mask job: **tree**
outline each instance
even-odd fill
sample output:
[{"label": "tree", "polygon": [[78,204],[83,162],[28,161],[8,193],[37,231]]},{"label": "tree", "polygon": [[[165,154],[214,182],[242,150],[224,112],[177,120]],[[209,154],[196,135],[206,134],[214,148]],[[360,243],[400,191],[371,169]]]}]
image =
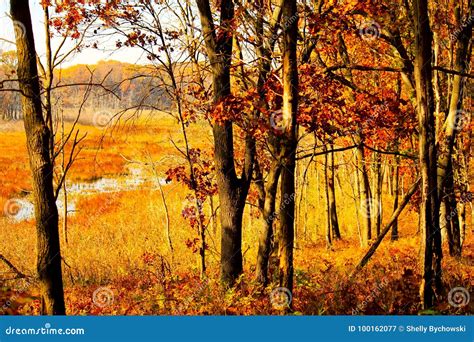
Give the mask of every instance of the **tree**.
[{"label": "tree", "polygon": [[432,83],[432,34],[429,22],[427,0],[414,0],[415,54],[415,66],[414,71],[417,108],[419,124],[419,165],[422,177],[421,224],[423,235],[422,244],[423,266],[420,293],[422,305],[425,309],[432,307],[434,303],[435,291],[434,287],[441,289],[441,261],[442,257],[440,228],[439,223],[439,212],[440,208],[437,187],[437,155],[435,139],[434,98]]},{"label": "tree", "polygon": [[15,30],[18,61],[17,71],[20,91],[22,92],[22,105],[30,166],[33,178],[33,185],[37,238],[37,265],[38,279],[40,283],[41,305],[41,313],[51,315],[62,315],[66,314],[64,299],[61,262],[61,256],[58,225],[58,214],[53,185],[53,167],[49,142],[52,133],[43,117],[40,86],[36,61],[36,56],[29,4],[27,0],[10,0],[10,11],[12,20],[22,26],[24,30]]},{"label": "tree", "polygon": [[283,49],[283,65],[282,72],[283,94],[282,122],[284,130],[282,138],[281,159],[282,170],[280,183],[281,191],[280,217],[279,252],[280,286],[285,287],[291,291],[293,290],[293,264],[295,201],[295,180],[297,137],[297,127],[298,93],[299,89],[298,84],[297,53],[298,19],[296,0],[284,0],[282,7]]},{"label": "tree", "polygon": [[[233,124],[230,119],[224,118],[213,123],[214,149],[214,156],[220,204],[221,244],[221,279],[225,287],[232,286],[243,270],[242,249],[242,218],[245,204],[251,181],[255,151],[255,142],[252,136],[247,136],[246,142],[244,166],[240,178],[237,174],[234,159],[234,145]],[[213,101],[217,106],[231,95],[230,70],[232,55],[234,5],[232,0],[224,0],[219,3],[220,17],[220,25],[218,29],[215,24],[209,0],[196,0],[201,20],[201,25],[206,47],[207,55],[212,67]]]},{"label": "tree", "polygon": [[[438,197],[444,199],[445,211],[445,216],[442,221],[446,226],[450,254],[457,257],[461,256],[461,235],[460,226],[457,213],[457,203],[455,193],[454,182],[453,155],[457,137],[459,132],[462,128],[464,121],[469,121],[468,113],[463,111],[462,108],[465,78],[462,74],[468,72],[468,65],[471,54],[470,42],[472,37],[473,20],[467,20],[464,26],[462,25],[461,16],[461,4],[457,4],[454,9],[456,20],[456,25],[462,28],[456,36],[454,36],[456,46],[454,60],[454,68],[459,74],[453,75],[451,86],[448,113],[444,125],[444,137],[440,143],[440,151],[438,159]],[[474,3],[470,2],[470,9],[469,7],[470,19],[474,14]]]},{"label": "tree", "polygon": [[[256,279],[265,287],[268,283],[268,273],[269,261],[272,250],[272,244],[274,241],[274,232],[273,225],[277,216],[275,211],[278,186],[281,170],[281,166],[278,156],[280,148],[280,144],[279,137],[269,128],[267,140],[271,162],[265,183],[261,165],[257,160],[255,166],[256,181],[255,183],[259,190],[260,197],[259,202],[264,221],[262,230],[259,236],[259,241],[256,268]],[[282,12],[282,0],[280,0],[275,6],[269,21],[269,27],[270,37],[265,37],[264,22],[266,21],[263,1],[257,1],[257,19],[255,23],[257,35],[257,54],[259,61],[259,72],[257,84],[257,89],[262,106],[267,110],[269,109],[268,103],[266,99],[267,93],[266,87],[270,77],[272,61],[273,60],[272,53],[278,38],[278,33]],[[270,122],[276,118],[271,116],[268,119],[269,123],[268,127],[274,128]],[[278,111],[274,111],[274,115]]]},{"label": "tree", "polygon": [[[329,204],[330,216],[331,227],[332,235],[333,239],[340,239],[341,237],[337,212],[335,184],[335,175],[336,171],[335,160],[335,153],[331,151],[330,156],[331,163],[330,163],[328,180],[329,200],[330,206]],[[331,150],[334,150],[334,144],[330,143]]]}]

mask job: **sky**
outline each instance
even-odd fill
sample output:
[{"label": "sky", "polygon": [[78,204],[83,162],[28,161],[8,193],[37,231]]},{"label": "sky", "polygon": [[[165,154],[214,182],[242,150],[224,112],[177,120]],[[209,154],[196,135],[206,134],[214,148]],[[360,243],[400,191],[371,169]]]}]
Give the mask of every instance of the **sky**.
[{"label": "sky", "polygon": [[[131,63],[144,63],[145,59],[142,53],[139,49],[123,49],[118,51],[114,48],[116,38],[110,37],[109,42],[105,42],[97,49],[87,48],[69,58],[63,66],[68,66],[76,64],[95,64],[101,60],[116,60]],[[13,24],[9,16],[9,0],[0,0],[0,50],[5,51],[14,50],[14,44],[5,41],[14,41],[14,33]],[[45,50],[44,46],[45,36],[43,25],[44,21],[40,0],[30,0],[30,8],[32,17],[33,29],[35,37],[35,44],[37,52],[39,56],[44,56]],[[53,48],[58,42],[57,38],[52,40]]]}]

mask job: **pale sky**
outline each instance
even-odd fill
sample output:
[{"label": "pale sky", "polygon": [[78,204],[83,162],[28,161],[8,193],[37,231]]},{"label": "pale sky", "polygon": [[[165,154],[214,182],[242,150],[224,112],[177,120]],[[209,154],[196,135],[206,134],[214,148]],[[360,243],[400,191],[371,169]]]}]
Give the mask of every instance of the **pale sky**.
[{"label": "pale sky", "polygon": [[[116,38],[112,37],[108,41],[101,44],[99,49],[88,48],[83,50],[70,58],[64,66],[76,64],[94,64],[101,60],[117,60],[130,63],[145,63],[146,61],[140,49],[134,49],[128,48],[117,51],[115,47],[115,42]],[[40,0],[32,0],[30,3],[35,41],[37,52],[40,56],[44,55],[45,48],[44,47],[45,35],[43,25],[44,24],[42,9],[40,5]],[[10,41],[14,41],[14,34],[12,22],[9,17],[9,0],[0,0],[0,37]],[[10,50],[14,50],[14,45],[0,40],[0,50],[6,51]],[[53,47],[56,40],[53,39]]]}]

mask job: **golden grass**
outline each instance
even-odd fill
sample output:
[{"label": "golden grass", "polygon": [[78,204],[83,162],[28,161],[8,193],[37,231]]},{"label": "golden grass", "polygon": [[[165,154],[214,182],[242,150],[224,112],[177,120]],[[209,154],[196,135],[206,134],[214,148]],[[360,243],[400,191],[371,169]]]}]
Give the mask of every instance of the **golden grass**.
[{"label": "golden grass", "polygon": [[[260,314],[277,313],[268,301],[269,289],[259,290],[251,280],[256,258],[258,234],[262,225],[262,219],[251,214],[248,206],[244,214],[243,244],[245,275],[235,290],[223,294],[218,284],[220,234],[208,228],[208,242],[211,248],[208,252],[209,280],[199,280],[198,256],[186,246],[186,241],[198,236],[181,215],[188,192],[182,185],[171,183],[163,186],[169,210],[171,231],[174,253],[170,251],[166,237],[166,217],[160,194],[156,188],[76,196],[76,212],[69,217],[67,245],[61,232],[68,313],[75,314]],[[341,186],[337,186],[339,217],[343,241],[335,242],[330,251],[326,248],[323,237],[326,217],[321,159],[317,163],[309,172],[309,189],[297,224],[298,234],[295,261],[296,286],[294,296],[295,311],[311,314],[350,314],[381,283],[386,284],[377,298],[364,307],[364,313],[417,313],[419,308],[415,305],[420,266],[418,259],[417,215],[412,211],[405,211],[400,218],[400,242],[387,241],[382,244],[368,266],[349,285],[347,276],[366,251],[359,247],[357,224],[358,207],[350,197],[349,177],[341,167]],[[141,117],[131,126],[120,126],[109,132],[83,124],[77,127],[88,136],[83,143],[83,151],[71,170],[69,182],[83,182],[105,177],[123,179],[129,170],[125,158],[144,162],[149,154],[156,163],[160,178],[180,157],[170,140],[179,146],[183,144],[178,125],[172,118],[164,115],[154,119]],[[24,134],[18,130],[3,133],[0,142],[1,201],[20,196],[22,190],[31,189]],[[5,217],[0,217],[0,238],[3,242],[0,252],[26,274],[35,274],[35,227],[32,221],[16,223]],[[472,260],[472,234],[468,234],[463,260],[455,260],[446,255],[444,260],[445,280],[448,286],[472,286],[468,279],[473,279]],[[4,300],[16,296],[15,313],[36,313],[35,286],[29,286],[26,292],[6,290],[18,287],[18,282],[5,282]],[[91,298],[92,292],[101,286],[106,286],[114,292],[114,303],[104,309],[94,306]],[[209,148],[210,132],[206,125],[189,128],[192,147]],[[384,195],[385,222],[391,211],[392,199]],[[442,304],[438,309],[442,312],[463,312]],[[153,170],[144,166],[150,176]],[[211,210],[205,203],[207,214]],[[168,262],[170,269],[163,268]]]}]

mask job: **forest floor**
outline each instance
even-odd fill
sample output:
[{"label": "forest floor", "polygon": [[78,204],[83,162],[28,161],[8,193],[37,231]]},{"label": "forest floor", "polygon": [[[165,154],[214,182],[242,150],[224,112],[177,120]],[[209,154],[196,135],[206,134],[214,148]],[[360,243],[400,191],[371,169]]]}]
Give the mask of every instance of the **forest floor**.
[{"label": "forest floor", "polygon": [[[254,276],[258,234],[262,220],[247,211],[244,220],[243,246],[245,271],[235,288],[224,292],[219,284],[219,231],[209,228],[207,258],[208,272],[205,278],[199,276],[198,255],[187,245],[197,235],[181,215],[186,202],[187,189],[178,184],[163,185],[170,221],[172,249],[167,240],[164,209],[160,193],[155,186],[75,194],[70,200],[75,204],[68,220],[67,241],[62,230],[63,267],[67,313],[71,315],[242,315],[283,314],[270,302],[271,294],[278,286],[274,261],[271,271],[273,281],[265,290],[255,283]],[[338,204],[342,238],[328,249],[324,237],[325,210],[322,195],[316,190],[308,195],[309,205],[303,225],[300,217],[295,255],[295,288],[292,294],[292,313],[316,315],[355,314],[474,314],[474,299],[467,305],[459,308],[449,304],[448,291],[461,286],[472,294],[474,287],[474,238],[470,227],[464,244],[463,255],[459,260],[450,256],[445,247],[443,262],[444,289],[438,294],[438,304],[433,310],[422,312],[419,306],[420,260],[420,238],[417,232],[417,214],[408,208],[402,214],[399,221],[400,239],[391,243],[388,235],[365,268],[349,279],[351,273],[367,250],[360,246],[352,200],[347,198],[347,184],[341,184],[338,193],[341,199]],[[130,177],[131,165],[150,159],[156,162],[156,170],[145,170],[146,177],[165,177],[165,171],[180,160],[170,140],[179,145],[182,141],[173,120],[164,116],[159,122],[138,124],[131,130],[124,128],[104,137],[104,131],[80,124],[81,132],[88,132],[83,150],[71,171],[69,181],[71,185],[89,183],[103,179],[113,179],[124,185]],[[35,268],[35,227],[31,219],[15,220],[0,214],[0,253],[24,274],[26,278],[0,281],[0,309],[2,314],[37,314],[39,309],[38,290],[32,275]],[[19,126],[2,133],[0,144],[0,204],[5,207],[13,198],[28,200],[30,185],[24,134]],[[194,128],[191,136],[195,147],[209,147],[210,135],[207,127]],[[2,279],[16,276],[5,264],[0,264]],[[384,198],[384,208],[390,208],[390,197]],[[318,176],[314,171],[312,177],[314,185]]]}]

